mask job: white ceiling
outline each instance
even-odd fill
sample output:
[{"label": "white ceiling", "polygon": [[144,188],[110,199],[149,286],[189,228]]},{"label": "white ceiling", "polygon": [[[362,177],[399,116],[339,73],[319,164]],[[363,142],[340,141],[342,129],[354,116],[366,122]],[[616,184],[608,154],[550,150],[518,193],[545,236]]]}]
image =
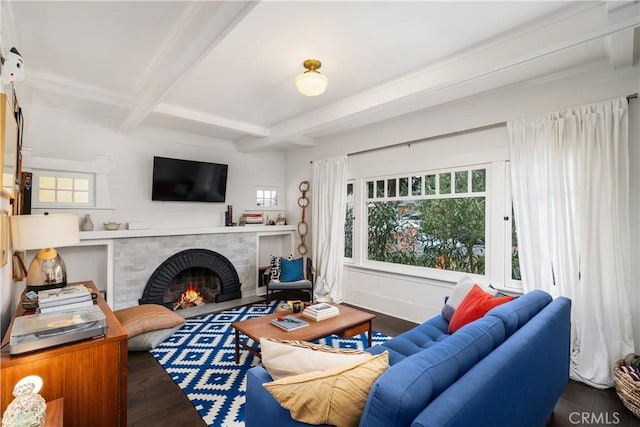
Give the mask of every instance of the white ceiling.
[{"label": "white ceiling", "polygon": [[[128,133],[140,128],[157,128],[234,141],[237,150],[276,149],[315,144],[321,137],[438,106],[509,85],[516,85],[605,64],[613,69],[637,63],[640,27],[639,2],[463,1],[271,1],[253,2],[231,1],[125,1],[10,1],[2,3],[2,43],[5,51],[15,44],[25,60],[26,80],[16,85],[22,103],[31,102],[99,116],[120,132]],[[307,98],[297,93],[293,81],[306,58],[318,58],[330,83],[325,95]]]}]

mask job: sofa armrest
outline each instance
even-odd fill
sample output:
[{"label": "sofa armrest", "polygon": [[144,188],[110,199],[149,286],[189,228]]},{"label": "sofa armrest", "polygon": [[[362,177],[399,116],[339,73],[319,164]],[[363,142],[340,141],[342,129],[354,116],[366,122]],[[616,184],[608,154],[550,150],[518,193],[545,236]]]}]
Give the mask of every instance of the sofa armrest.
[{"label": "sofa armrest", "polygon": [[303,423],[292,419],[290,415],[290,411],[282,407],[267,390],[262,384],[273,381],[267,371],[261,366],[257,366],[248,370],[247,374],[247,378],[245,412],[245,427],[261,427],[267,425],[271,425],[280,427],[295,426],[309,426],[309,424]]}]

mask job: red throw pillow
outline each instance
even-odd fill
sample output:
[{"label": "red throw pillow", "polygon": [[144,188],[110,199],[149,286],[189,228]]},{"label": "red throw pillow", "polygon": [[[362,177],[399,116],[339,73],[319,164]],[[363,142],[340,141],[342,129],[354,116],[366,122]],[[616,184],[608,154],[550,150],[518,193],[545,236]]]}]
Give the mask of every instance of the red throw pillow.
[{"label": "red throw pillow", "polygon": [[490,309],[494,307],[510,301],[514,299],[512,296],[494,297],[490,294],[483,291],[478,285],[474,285],[455,311],[450,321],[448,330],[450,334],[469,323],[484,316]]}]

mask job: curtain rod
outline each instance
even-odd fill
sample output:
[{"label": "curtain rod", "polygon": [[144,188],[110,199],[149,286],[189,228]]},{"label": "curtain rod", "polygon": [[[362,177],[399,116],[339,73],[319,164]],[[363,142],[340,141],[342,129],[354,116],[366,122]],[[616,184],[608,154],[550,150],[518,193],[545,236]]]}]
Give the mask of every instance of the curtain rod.
[{"label": "curtain rod", "polygon": [[478,127],[436,135],[397,143],[390,145],[367,149],[346,154],[347,156],[351,156],[382,150],[396,148],[405,145],[409,146],[413,143],[426,142],[431,140],[444,138],[461,135],[469,133],[498,127],[507,125],[505,121],[500,122]]},{"label": "curtain rod", "polygon": [[[385,146],[373,148],[347,153],[347,156],[352,156],[382,150],[396,148],[405,145],[409,146],[413,143],[426,142],[431,140],[444,138],[461,135],[468,133],[490,129],[506,125],[506,121],[500,122],[478,127],[466,129],[464,130],[451,132],[443,134],[401,142]],[[626,99],[629,100],[638,98],[638,93],[627,95]],[[311,165],[314,161],[310,161]]]}]

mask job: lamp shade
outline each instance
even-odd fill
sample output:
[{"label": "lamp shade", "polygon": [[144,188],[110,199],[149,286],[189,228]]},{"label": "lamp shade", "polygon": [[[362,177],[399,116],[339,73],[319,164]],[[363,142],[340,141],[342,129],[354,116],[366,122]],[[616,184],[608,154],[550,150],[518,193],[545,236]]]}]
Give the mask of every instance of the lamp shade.
[{"label": "lamp shade", "polygon": [[317,71],[321,66],[321,62],[316,59],[308,59],[303,62],[303,66],[305,67],[306,71],[296,77],[295,82],[297,89],[302,95],[309,96],[318,96],[325,92],[328,85],[328,79]]},{"label": "lamp shade", "polygon": [[328,85],[328,79],[323,75],[316,71],[308,71],[297,76],[295,80],[297,89],[302,95],[309,96],[317,96],[324,93]]},{"label": "lamp shade", "polygon": [[27,250],[58,247],[76,245],[79,241],[79,231],[78,216],[70,214],[59,214],[57,215],[19,215],[10,217],[10,223],[13,249],[20,250]]}]

